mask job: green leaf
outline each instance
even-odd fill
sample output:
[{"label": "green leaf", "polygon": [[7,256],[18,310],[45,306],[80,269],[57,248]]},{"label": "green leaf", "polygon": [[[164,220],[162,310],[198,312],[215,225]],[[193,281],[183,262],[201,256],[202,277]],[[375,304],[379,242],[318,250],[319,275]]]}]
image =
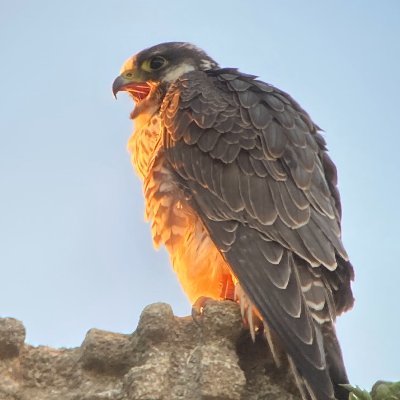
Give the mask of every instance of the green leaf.
[{"label": "green leaf", "polygon": [[366,391],[361,389],[357,386],[353,386],[349,384],[344,384],[346,385],[340,385],[342,386],[350,392],[349,399],[350,400],[372,400],[372,398],[370,394]]},{"label": "green leaf", "polygon": [[372,396],[374,400],[400,400],[400,382],[389,382],[380,381],[376,382],[372,389]]}]

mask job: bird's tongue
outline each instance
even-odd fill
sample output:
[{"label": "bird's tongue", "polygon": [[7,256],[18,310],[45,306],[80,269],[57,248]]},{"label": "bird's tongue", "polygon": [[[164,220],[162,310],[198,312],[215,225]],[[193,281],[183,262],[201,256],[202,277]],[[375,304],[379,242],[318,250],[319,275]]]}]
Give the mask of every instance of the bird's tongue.
[{"label": "bird's tongue", "polygon": [[135,101],[140,101],[147,97],[151,89],[151,87],[146,83],[131,83],[124,86],[124,90],[128,92],[133,96]]}]

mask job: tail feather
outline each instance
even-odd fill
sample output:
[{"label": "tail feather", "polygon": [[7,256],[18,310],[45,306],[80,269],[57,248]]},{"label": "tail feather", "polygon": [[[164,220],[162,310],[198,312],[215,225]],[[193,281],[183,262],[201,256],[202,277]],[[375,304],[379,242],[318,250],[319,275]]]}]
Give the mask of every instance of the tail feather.
[{"label": "tail feather", "polygon": [[314,394],[306,384],[305,380],[303,379],[295,365],[290,356],[288,356],[288,359],[291,370],[292,373],[298,389],[302,398],[302,400],[316,400]]},{"label": "tail feather", "polygon": [[340,385],[349,383],[341,352],[340,346],[337,337],[333,323],[324,323],[321,327],[327,367],[325,371],[328,384],[324,383],[323,388],[318,385],[318,382],[307,381],[290,356],[288,356],[289,364],[297,386],[303,400],[348,400],[349,396],[349,392]]},{"label": "tail feather", "polygon": [[348,400],[349,394],[348,390],[339,385],[349,383],[344,363],[340,346],[336,334],[334,325],[331,323],[325,323],[322,327],[322,331],[324,339],[324,345],[329,373],[331,379],[334,387],[335,395],[336,399],[341,400]]}]

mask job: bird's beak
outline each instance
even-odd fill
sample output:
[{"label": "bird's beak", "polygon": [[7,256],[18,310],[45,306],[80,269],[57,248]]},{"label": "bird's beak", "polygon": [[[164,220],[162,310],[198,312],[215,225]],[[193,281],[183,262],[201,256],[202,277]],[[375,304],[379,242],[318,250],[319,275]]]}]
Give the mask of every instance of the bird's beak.
[{"label": "bird's beak", "polygon": [[138,81],[133,77],[128,78],[122,74],[116,78],[113,83],[112,87],[112,91],[115,98],[118,92],[122,91],[126,91],[130,93],[136,102],[142,100],[147,97],[151,89],[150,85],[146,82]]},{"label": "bird's beak", "polygon": [[127,84],[129,84],[129,83],[126,78],[121,75],[114,80],[112,87],[112,91],[115,98],[116,98],[117,93],[120,91],[124,91]]}]

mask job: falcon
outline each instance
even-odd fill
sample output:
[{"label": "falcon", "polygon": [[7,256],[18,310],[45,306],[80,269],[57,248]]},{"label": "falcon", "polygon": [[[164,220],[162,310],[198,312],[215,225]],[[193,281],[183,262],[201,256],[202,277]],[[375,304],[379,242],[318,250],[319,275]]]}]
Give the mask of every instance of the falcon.
[{"label": "falcon", "polygon": [[114,95],[121,91],[128,92],[136,104],[131,114],[135,128],[128,145],[133,165],[143,184],[146,218],[150,221],[153,240],[156,247],[164,245],[170,254],[171,262],[182,287],[192,304],[199,306],[206,299],[229,299],[239,302],[245,322],[253,338],[262,331],[279,366],[283,354],[288,360],[303,399],[330,400],[347,400],[348,392],[339,385],[349,383],[334,326],[336,316],[351,308],[354,302],[350,285],[354,273],[341,239],[341,206],[337,183],[336,168],[327,153],[326,143],[319,128],[293,98],[281,90],[235,68],[222,68],[202,50],[189,43],[169,42],[145,49],[127,60],[113,84]]}]

